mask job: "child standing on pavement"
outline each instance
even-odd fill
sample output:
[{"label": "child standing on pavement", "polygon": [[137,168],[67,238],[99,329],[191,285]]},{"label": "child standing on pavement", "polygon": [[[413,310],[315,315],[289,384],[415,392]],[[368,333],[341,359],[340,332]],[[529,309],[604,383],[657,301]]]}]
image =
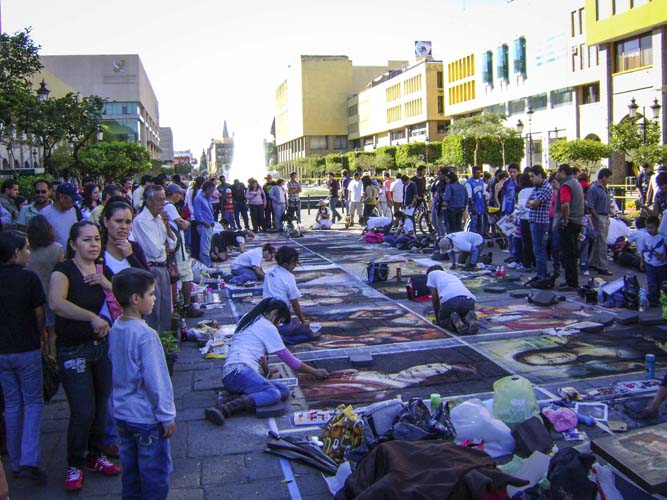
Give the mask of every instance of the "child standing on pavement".
[{"label": "child standing on pavement", "polygon": [[649,216],[646,221],[646,232],[640,239],[637,244],[642,260],[641,264],[645,270],[648,290],[648,298],[651,306],[660,306],[660,292],[662,285],[667,279],[667,237],[657,232],[661,221],[657,216]]},{"label": "child standing on pavement", "polygon": [[222,200],[223,208],[223,219],[227,228],[233,230],[236,228],[234,216],[234,205],[232,193],[231,189],[226,189],[224,200]]},{"label": "child standing on pavement", "polygon": [[113,405],[121,442],[120,450],[122,470],[122,498],[135,498],[167,499],[169,490],[169,476],[173,469],[170,453],[169,439],[174,435],[176,429],[173,390],[160,340],[155,330],[149,327],[142,318],[152,311],[155,301],[155,279],[150,272],[137,268],[128,268],[117,273],[113,278],[112,286],[114,295],[123,309],[123,313],[114,324],[109,335],[109,354],[113,367]]}]

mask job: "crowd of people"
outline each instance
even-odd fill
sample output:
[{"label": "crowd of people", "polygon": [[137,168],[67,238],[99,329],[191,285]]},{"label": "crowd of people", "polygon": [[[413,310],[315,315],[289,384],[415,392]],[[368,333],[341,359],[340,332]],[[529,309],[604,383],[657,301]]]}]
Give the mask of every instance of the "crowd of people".
[{"label": "crowd of people", "polygon": [[[33,183],[30,203],[20,197],[16,180],[6,179],[0,187],[0,273],[4,282],[0,298],[5,320],[0,326],[0,384],[4,396],[7,448],[13,476],[44,482],[46,476],[40,465],[40,427],[43,403],[41,351],[55,355],[70,411],[67,439],[67,491],[82,490],[84,469],[112,477],[122,471],[111,459],[121,459],[124,491],[135,492],[147,487],[166,494],[171,467],[167,439],[175,433],[173,394],[157,332],[170,331],[175,304],[180,301],[185,316],[198,317],[204,314],[192,301],[193,264],[227,260],[232,246],[240,252],[231,265],[231,282],[263,281],[263,301],[240,322],[223,374],[225,385],[237,396],[207,410],[206,418],[219,425],[231,414],[277,403],[288,391],[264,377],[265,355],[276,354],[291,367],[324,379],[328,374],[296,360],[284,346],[314,340],[319,334],[303,313],[293,272],[299,261],[298,251],[288,245],[276,249],[269,243],[247,250],[245,246],[259,231],[280,230],[286,218],[301,222],[300,185],[293,173],[287,182],[267,176],[262,187],[255,179],[227,184],[225,178],[196,178],[187,185],[177,176],[144,176],[136,187],[130,179],[101,186],[86,178],[81,185],[40,179]],[[344,171],[341,181],[330,173],[327,185],[329,196],[316,213],[316,227],[329,229],[347,213],[348,225],[363,224],[370,231],[387,233],[386,242],[401,246],[416,239],[414,216],[418,207],[430,213],[440,255],[449,259],[452,267],[475,268],[485,239],[503,230],[510,246],[510,266],[522,270],[535,269],[534,286],[544,285],[564,270],[559,290],[574,290],[579,284],[579,272],[609,275],[607,245],[610,220],[618,210],[608,190],[611,170],[600,168],[591,185],[587,174],[562,164],[550,175],[538,164],[522,171],[514,163],[492,175],[474,166],[470,177],[462,180],[452,168],[441,167],[430,184],[425,167],[418,168],[415,176],[384,174],[384,179]],[[650,305],[656,305],[667,274],[667,245],[662,214],[667,207],[667,173],[644,166],[638,180],[642,212],[634,238],[646,276]],[[462,334],[476,334],[475,298],[455,275],[436,265],[428,270],[427,277],[438,324]],[[261,263],[275,260],[275,266],[265,272]]]}]

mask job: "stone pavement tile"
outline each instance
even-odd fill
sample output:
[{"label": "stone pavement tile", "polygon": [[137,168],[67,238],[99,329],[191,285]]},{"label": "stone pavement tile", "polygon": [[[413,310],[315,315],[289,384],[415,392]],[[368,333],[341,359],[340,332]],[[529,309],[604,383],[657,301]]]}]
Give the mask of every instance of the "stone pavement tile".
[{"label": "stone pavement tile", "polygon": [[187,489],[171,489],[168,496],[168,500],[204,500],[205,496],[204,497],[205,491],[203,488],[189,488]]},{"label": "stone pavement tile", "polygon": [[175,435],[170,440],[170,448],[172,459],[181,459],[187,457],[188,441],[188,423],[180,420],[177,410],[177,420],[176,418],[177,429]]},{"label": "stone pavement tile", "polygon": [[226,421],[222,427],[217,427],[206,421],[196,421],[188,422],[188,449],[187,456],[191,458],[224,455],[239,453],[253,452],[263,449],[267,438],[268,426],[266,421],[250,417],[235,417]]},{"label": "stone pavement tile", "polygon": [[191,391],[192,389],[193,371],[187,370],[189,371],[175,371],[174,375],[171,377],[174,393],[184,392]]},{"label": "stone pavement tile", "polygon": [[282,483],[280,479],[276,478],[262,481],[257,481],[249,483],[241,483],[233,481],[229,481],[223,486],[218,486],[206,488],[206,498],[211,500],[215,499],[224,500],[247,500],[251,499],[272,500],[287,500],[291,498],[286,484]]},{"label": "stone pavement tile", "polygon": [[228,484],[236,482],[247,482],[246,473],[247,471],[243,454],[237,454],[235,455],[223,455],[216,457],[211,457],[202,459],[202,483],[204,486]]},{"label": "stone pavement tile", "polygon": [[250,482],[270,478],[278,478],[283,479],[284,477],[280,462],[280,458],[260,451],[258,449],[258,452],[244,455],[244,461],[247,471],[247,477]]},{"label": "stone pavement tile", "polygon": [[196,420],[204,420],[204,412],[202,408],[190,408],[188,409],[184,409],[177,412],[177,422],[186,422]]},{"label": "stone pavement tile", "polygon": [[170,487],[174,489],[185,488],[195,488],[201,485],[201,459],[174,459],[173,461],[174,471],[171,476],[170,481]]},{"label": "stone pavement tile", "polygon": [[207,407],[215,404],[216,398],[216,391],[201,391],[197,392],[189,392],[183,395],[180,401],[180,407],[177,403],[176,407],[177,413],[182,410],[187,409],[199,408],[203,409]]},{"label": "stone pavement tile", "polygon": [[194,373],[193,391],[216,390],[222,390],[222,368],[224,363],[221,359],[220,362],[213,368],[206,370],[199,370]]}]

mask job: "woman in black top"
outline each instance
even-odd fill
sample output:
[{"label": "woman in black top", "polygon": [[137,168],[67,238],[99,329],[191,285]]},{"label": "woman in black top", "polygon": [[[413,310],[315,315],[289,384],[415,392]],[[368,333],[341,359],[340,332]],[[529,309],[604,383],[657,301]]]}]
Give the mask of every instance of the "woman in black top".
[{"label": "woman in black top", "polygon": [[106,305],[104,289],[111,290],[110,271],[104,266],[104,273],[98,273],[95,263],[101,252],[101,239],[97,225],[89,221],[81,221],[73,225],[70,231],[66,259],[55,267],[50,283],[49,303],[56,316],[55,322],[57,355],[63,385],[70,409],[67,445],[68,449],[68,472],[64,487],[69,491],[77,491],[82,488],[83,466],[106,475],[118,475],[121,469],[102,455],[102,442],[107,414],[107,404],[112,388],[111,366],[108,356],[107,336],[110,328],[109,312]]},{"label": "woman in black top", "polygon": [[5,403],[4,413],[9,461],[14,474],[43,482],[47,477],[39,467],[40,451],[40,429],[43,409],[40,346],[45,330],[45,296],[39,277],[25,267],[30,255],[27,239],[24,233],[17,231],[5,231],[0,233],[0,315],[0,381]]}]

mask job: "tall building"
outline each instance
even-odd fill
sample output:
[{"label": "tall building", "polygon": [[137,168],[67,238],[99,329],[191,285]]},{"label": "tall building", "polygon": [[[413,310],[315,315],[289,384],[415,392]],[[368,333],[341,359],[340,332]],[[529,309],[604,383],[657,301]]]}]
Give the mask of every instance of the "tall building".
[{"label": "tall building", "polygon": [[390,61],[387,66],[353,66],[352,61],[346,56],[334,56],[303,55],[288,67],[287,78],[280,83],[275,92],[275,136],[279,162],[291,165],[297,158],[301,158],[314,154],[340,153],[348,150],[348,98],[359,92],[374,79],[393,69],[400,69],[404,62]]},{"label": "tall building", "polygon": [[163,165],[174,165],[173,133],[171,127],[159,127],[160,152],[159,159]]},{"label": "tall building", "polygon": [[210,175],[223,175],[227,176],[232,164],[234,151],[234,137],[229,135],[228,129],[226,121],[224,121],[222,135],[222,139],[216,139],[212,138],[206,153],[207,158],[208,170]]},{"label": "tall building", "polygon": [[138,55],[134,54],[119,54],[115,55],[80,55],[40,56],[43,66],[82,95],[96,95],[109,100],[104,109],[103,120],[106,133],[111,135],[112,139],[135,142],[144,146],[153,159],[158,159],[160,154],[159,130],[159,104],[147,74]]},{"label": "tall building", "polygon": [[399,70],[391,70],[368,83],[367,87],[348,99],[348,124],[350,147],[354,149],[373,150],[377,147],[432,140],[441,140],[446,130],[447,123],[445,119],[443,66],[442,61],[435,61],[429,56]]},{"label": "tall building", "polygon": [[[652,121],[654,112],[658,111],[662,134],[662,143],[667,142],[667,19],[667,0],[634,0],[630,1],[608,0],[585,0],[586,43],[599,49],[602,59],[606,61],[602,83],[603,105],[608,123],[619,123],[630,115],[629,105],[635,106],[639,115]],[[624,158],[616,157],[614,163],[614,171],[620,171],[624,165]],[[626,175],[633,174],[627,170]]]},{"label": "tall building", "polygon": [[[606,141],[605,105],[601,100],[601,93],[604,89],[606,55],[595,46],[587,46],[585,35],[585,12],[583,0],[563,0],[559,2],[545,2],[538,0],[516,0],[501,6],[499,16],[490,16],[485,25],[479,25],[465,45],[458,46],[446,61],[446,101],[447,117],[454,120],[482,112],[498,112],[508,115],[507,126],[514,127],[522,124],[526,148],[525,165],[538,163],[547,166],[555,167],[548,154],[550,142],[561,139],[590,138]],[[495,21],[501,15],[504,22]],[[542,18],[546,22],[535,22]]]}]

